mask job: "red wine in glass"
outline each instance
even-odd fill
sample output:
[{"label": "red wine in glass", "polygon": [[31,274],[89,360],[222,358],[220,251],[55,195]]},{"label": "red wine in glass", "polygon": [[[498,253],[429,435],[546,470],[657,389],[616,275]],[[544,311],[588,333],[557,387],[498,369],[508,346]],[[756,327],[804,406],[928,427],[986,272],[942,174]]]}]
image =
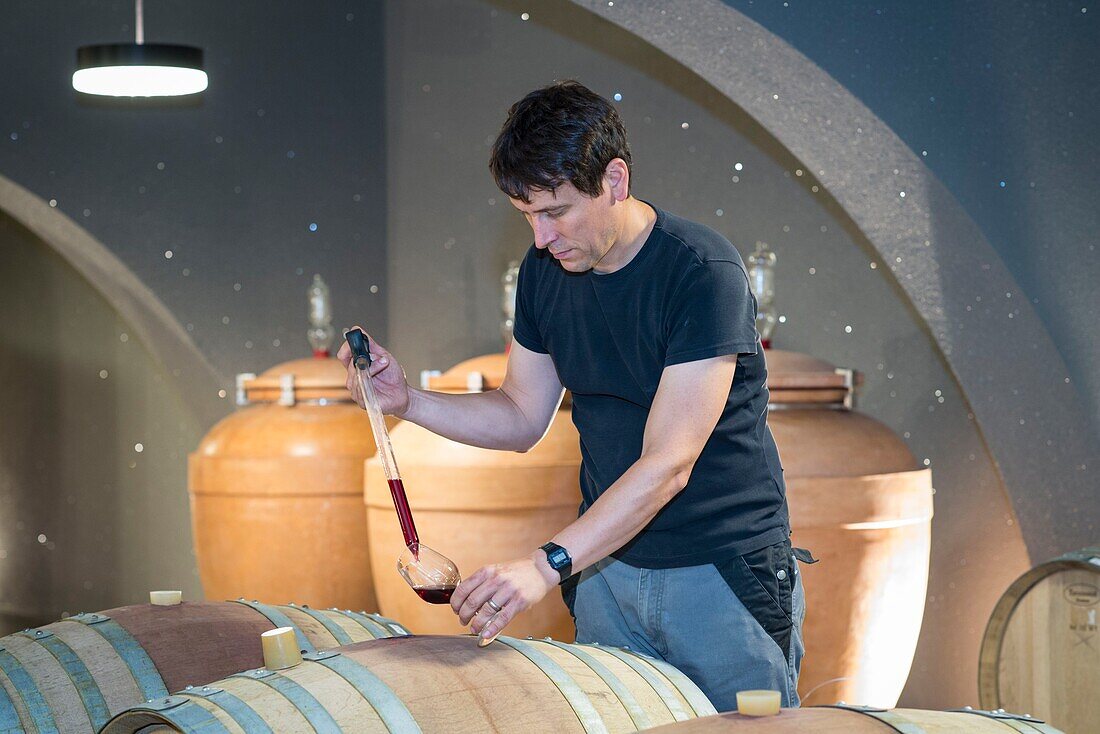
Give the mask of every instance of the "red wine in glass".
[{"label": "red wine in glass", "polygon": [[413,587],[415,592],[425,601],[432,604],[448,604],[456,587],[452,585],[442,585],[442,586],[420,587]]}]

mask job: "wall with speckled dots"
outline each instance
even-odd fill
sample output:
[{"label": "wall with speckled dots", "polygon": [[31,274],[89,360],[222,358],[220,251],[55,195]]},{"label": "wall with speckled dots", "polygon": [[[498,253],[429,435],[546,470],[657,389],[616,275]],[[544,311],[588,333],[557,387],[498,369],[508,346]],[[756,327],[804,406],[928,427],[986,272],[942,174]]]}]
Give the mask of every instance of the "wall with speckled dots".
[{"label": "wall with speckled dots", "polygon": [[[974,703],[978,640],[998,594],[1030,564],[1012,505],[964,395],[933,339],[873,247],[806,168],[742,110],[693,73],[630,33],[565,3],[473,0],[332,4],[163,2],[146,7],[146,39],[191,43],[205,48],[211,85],[199,105],[157,108],[87,104],[68,85],[77,46],[126,39],[133,29],[127,2],[19,1],[5,5],[5,25],[19,29],[0,50],[8,72],[0,78],[0,175],[29,190],[97,238],[165,304],[232,395],[231,377],[306,354],[306,287],[316,271],[332,288],[337,327],[362,322],[402,359],[410,376],[500,348],[500,276],[531,242],[529,230],[487,174],[488,149],[510,103],[553,78],[574,77],[616,101],[631,132],[636,195],[721,231],[746,254],[762,239],[778,254],[776,347],[806,352],[865,374],[856,407],[890,426],[932,470],[937,490],[932,569],[922,637],[902,705],[944,707]],[[1100,349],[1094,336],[1097,210],[1097,119],[1095,18],[1086,3],[1035,5],[1006,14],[998,4],[731,2],[727,3],[783,38],[851,90],[912,148],[979,224],[1046,325],[1094,421],[1100,406]],[[187,526],[184,458],[209,426],[190,411],[188,385],[164,371],[99,299],[15,223],[3,219],[5,344],[20,360],[6,360],[0,405],[27,425],[27,436],[0,444],[0,615],[27,623],[138,600],[157,578],[198,593]],[[55,363],[45,329],[77,323],[96,343]]]}]

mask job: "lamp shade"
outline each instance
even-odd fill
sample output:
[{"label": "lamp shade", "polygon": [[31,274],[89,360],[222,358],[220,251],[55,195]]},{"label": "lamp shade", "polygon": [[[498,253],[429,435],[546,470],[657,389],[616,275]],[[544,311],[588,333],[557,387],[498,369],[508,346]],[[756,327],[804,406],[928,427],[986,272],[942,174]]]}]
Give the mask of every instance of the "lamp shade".
[{"label": "lamp shade", "polygon": [[81,46],[77,52],[77,68],[72,77],[73,88],[79,92],[96,95],[127,97],[179,96],[199,93],[207,88],[208,80],[203,67],[203,52],[200,48],[182,45],[122,43]]}]

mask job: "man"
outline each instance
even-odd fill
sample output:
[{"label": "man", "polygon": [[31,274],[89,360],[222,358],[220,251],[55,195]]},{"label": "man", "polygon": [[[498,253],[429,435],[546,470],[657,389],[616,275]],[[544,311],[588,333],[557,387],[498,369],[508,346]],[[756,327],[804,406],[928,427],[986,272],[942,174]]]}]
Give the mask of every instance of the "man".
[{"label": "man", "polygon": [[[784,706],[798,706],[796,686],[802,651],[803,593],[792,547],[781,465],[767,422],[766,365],[755,328],[756,305],[739,252],[720,234],[631,197],[631,155],[623,124],[610,102],[569,80],[534,91],[513,106],[492,151],[490,169],[498,185],[533,228],[534,242],[520,267],[514,335],[506,376],[499,390],[469,395],[449,395],[408,388],[400,365],[375,342],[372,375],[385,411],[457,441],[485,448],[527,452],[545,435],[565,390],[572,390],[572,417],[580,433],[582,506],[579,518],[528,555],[478,570],[457,587],[450,603],[462,621],[485,640],[496,636],[515,616],[542,599],[556,584],[572,581],[565,594],[576,619],[578,641],[624,647],[666,660],[693,678],[720,711],[734,709],[737,690],[764,688],[780,690]],[[348,388],[361,400],[350,366]],[[351,359],[346,344],[338,354],[346,365]]]}]

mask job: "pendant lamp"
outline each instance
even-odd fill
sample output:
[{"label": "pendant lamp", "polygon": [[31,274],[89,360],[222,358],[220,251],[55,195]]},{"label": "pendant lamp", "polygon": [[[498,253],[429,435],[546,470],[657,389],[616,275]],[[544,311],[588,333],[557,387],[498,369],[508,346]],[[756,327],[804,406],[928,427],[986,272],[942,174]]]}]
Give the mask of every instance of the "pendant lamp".
[{"label": "pendant lamp", "polygon": [[207,88],[208,80],[203,67],[203,50],[197,47],[171,44],[144,44],[143,0],[135,0],[135,43],[99,44],[80,47],[77,52],[77,69],[72,76],[72,85],[76,91],[94,95],[124,97],[155,97],[188,95],[200,93]]}]

